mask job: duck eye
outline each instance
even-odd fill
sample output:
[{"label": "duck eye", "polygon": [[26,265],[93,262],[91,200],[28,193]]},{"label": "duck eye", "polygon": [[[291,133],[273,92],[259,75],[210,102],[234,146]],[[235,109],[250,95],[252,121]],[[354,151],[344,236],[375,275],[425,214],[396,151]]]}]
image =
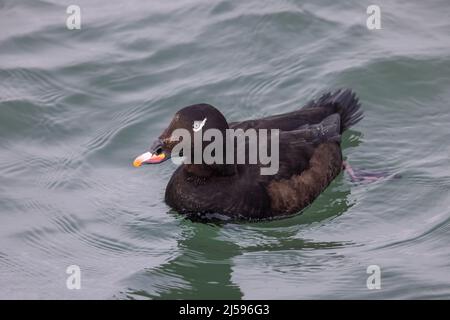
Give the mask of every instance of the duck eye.
[{"label": "duck eye", "polygon": [[162,151],[162,147],[160,147],[155,151],[156,155],[157,155],[161,154],[163,150]]}]

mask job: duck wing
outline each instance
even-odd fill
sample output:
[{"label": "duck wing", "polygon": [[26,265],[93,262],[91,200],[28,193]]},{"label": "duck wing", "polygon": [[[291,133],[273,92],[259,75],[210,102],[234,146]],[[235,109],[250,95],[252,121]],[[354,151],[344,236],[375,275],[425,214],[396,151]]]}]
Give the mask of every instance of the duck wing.
[{"label": "duck wing", "polygon": [[321,122],[329,116],[335,114],[339,115],[341,124],[340,133],[344,131],[361,120],[363,116],[359,101],[354,92],[349,89],[341,89],[331,93],[323,94],[317,101],[313,100],[300,109],[292,112],[256,119],[239,122],[233,122],[229,124],[230,128],[235,129],[241,129],[246,130],[251,128],[256,129],[278,129],[282,131],[290,131],[298,129],[304,125],[317,124]]},{"label": "duck wing", "polygon": [[341,132],[341,117],[337,114],[332,114],[317,124],[305,124],[300,129],[280,133],[279,154],[279,168],[276,176],[260,176],[271,204],[271,212],[286,214],[297,212],[311,203],[329,184],[339,173],[342,167],[342,155],[340,146]]},{"label": "duck wing", "polygon": [[[315,124],[306,124],[295,130],[279,132],[278,157],[274,156],[271,140],[268,144],[271,160],[269,164],[241,165],[237,166],[239,178],[237,182],[239,194],[234,197],[237,208],[251,211],[253,216],[280,215],[299,211],[312,201],[336,176],[341,171],[342,157],[339,142],[341,136],[340,132],[341,124],[339,114],[332,114],[319,123]],[[273,174],[261,174],[262,168],[267,169],[271,167]],[[269,135],[270,139],[274,138]]]},{"label": "duck wing", "polygon": [[279,170],[275,179],[288,178],[295,174],[297,175],[310,168],[311,159],[319,146],[323,144],[331,144],[339,146],[341,139],[341,135],[340,131],[341,125],[339,114],[332,114],[324,119],[323,121],[317,124],[306,124],[295,130],[280,132],[279,143]]}]

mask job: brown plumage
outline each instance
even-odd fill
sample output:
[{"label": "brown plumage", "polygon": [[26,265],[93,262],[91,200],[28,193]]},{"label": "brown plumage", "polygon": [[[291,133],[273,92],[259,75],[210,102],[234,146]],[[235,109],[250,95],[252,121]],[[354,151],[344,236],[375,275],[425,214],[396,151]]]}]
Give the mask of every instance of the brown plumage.
[{"label": "brown plumage", "polygon": [[299,208],[303,208],[309,205],[328,185],[341,171],[342,157],[340,149],[337,143],[332,142],[320,144],[315,150],[309,162],[309,168],[298,174],[293,174],[290,178],[271,181],[268,186],[268,193],[271,200],[271,206],[272,212],[277,212],[287,214],[291,214],[297,212]]},{"label": "brown plumage", "polygon": [[223,132],[227,129],[279,129],[279,171],[273,175],[260,175],[261,164],[183,164],[175,171],[166,188],[165,202],[180,213],[204,217],[213,214],[218,214],[233,218],[256,219],[272,218],[297,213],[310,204],[342,170],[342,158],[340,140],[342,132],[362,119],[362,112],[357,98],[351,90],[346,89],[326,94],[316,101],[312,101],[302,108],[296,111],[260,119],[229,123],[217,109],[207,104],[200,104],[187,107],[180,110],[152,148],[152,154],[164,154],[169,155],[173,147],[168,141],[174,129],[181,128],[192,130],[192,122],[207,118],[203,130],[214,128]]}]

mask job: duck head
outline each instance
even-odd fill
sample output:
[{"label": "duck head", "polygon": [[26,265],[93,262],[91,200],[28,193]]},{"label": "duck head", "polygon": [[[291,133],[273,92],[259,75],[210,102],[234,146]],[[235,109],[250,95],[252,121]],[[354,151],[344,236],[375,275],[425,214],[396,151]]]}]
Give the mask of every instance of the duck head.
[{"label": "duck head", "polygon": [[[225,136],[226,129],[229,128],[227,121],[220,111],[208,104],[198,104],[184,107],[176,113],[169,125],[158,138],[153,143],[149,150],[136,158],[132,164],[136,167],[146,164],[159,164],[173,157],[184,156],[182,153],[173,153],[175,147],[183,139],[175,136],[177,129],[183,129],[190,134],[192,160],[194,157],[194,136],[199,134],[203,131],[210,129],[214,129],[218,130]],[[208,165],[204,163],[198,163],[194,164],[184,164],[186,170],[198,175],[207,175],[214,171],[228,171],[228,165],[221,165],[213,164]],[[207,146],[208,142],[202,141],[201,151]]]}]

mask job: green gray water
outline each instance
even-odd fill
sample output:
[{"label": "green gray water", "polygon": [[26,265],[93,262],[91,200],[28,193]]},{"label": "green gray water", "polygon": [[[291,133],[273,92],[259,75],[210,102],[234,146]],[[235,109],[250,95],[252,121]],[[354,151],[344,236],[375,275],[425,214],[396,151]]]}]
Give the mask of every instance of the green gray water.
[{"label": "green gray water", "polygon": [[[434,0],[426,2],[381,0],[373,1],[212,1],[206,0],[162,1],[53,0],[39,1],[0,0],[0,298],[114,299],[169,298],[236,298],[253,299],[354,298],[371,299],[450,298],[450,142],[450,3],[446,0]],[[173,212],[163,202],[164,188],[176,165],[170,163],[136,169],[130,164],[135,156],[143,152],[168,123],[179,107],[206,101],[218,107],[230,121],[292,111],[328,89],[352,87],[361,99],[366,118],[343,137],[344,154],[354,167],[400,174],[402,179],[390,178],[370,184],[354,184],[342,173],[305,213],[279,221],[255,223],[231,223],[220,226],[190,222]],[[382,31],[366,29],[366,7],[373,2],[381,7]],[[81,30],[66,30],[67,5],[78,4],[82,11]],[[81,290],[66,289],[66,267],[73,264],[81,267]],[[381,290],[366,289],[366,268],[370,265],[381,266]]]}]

